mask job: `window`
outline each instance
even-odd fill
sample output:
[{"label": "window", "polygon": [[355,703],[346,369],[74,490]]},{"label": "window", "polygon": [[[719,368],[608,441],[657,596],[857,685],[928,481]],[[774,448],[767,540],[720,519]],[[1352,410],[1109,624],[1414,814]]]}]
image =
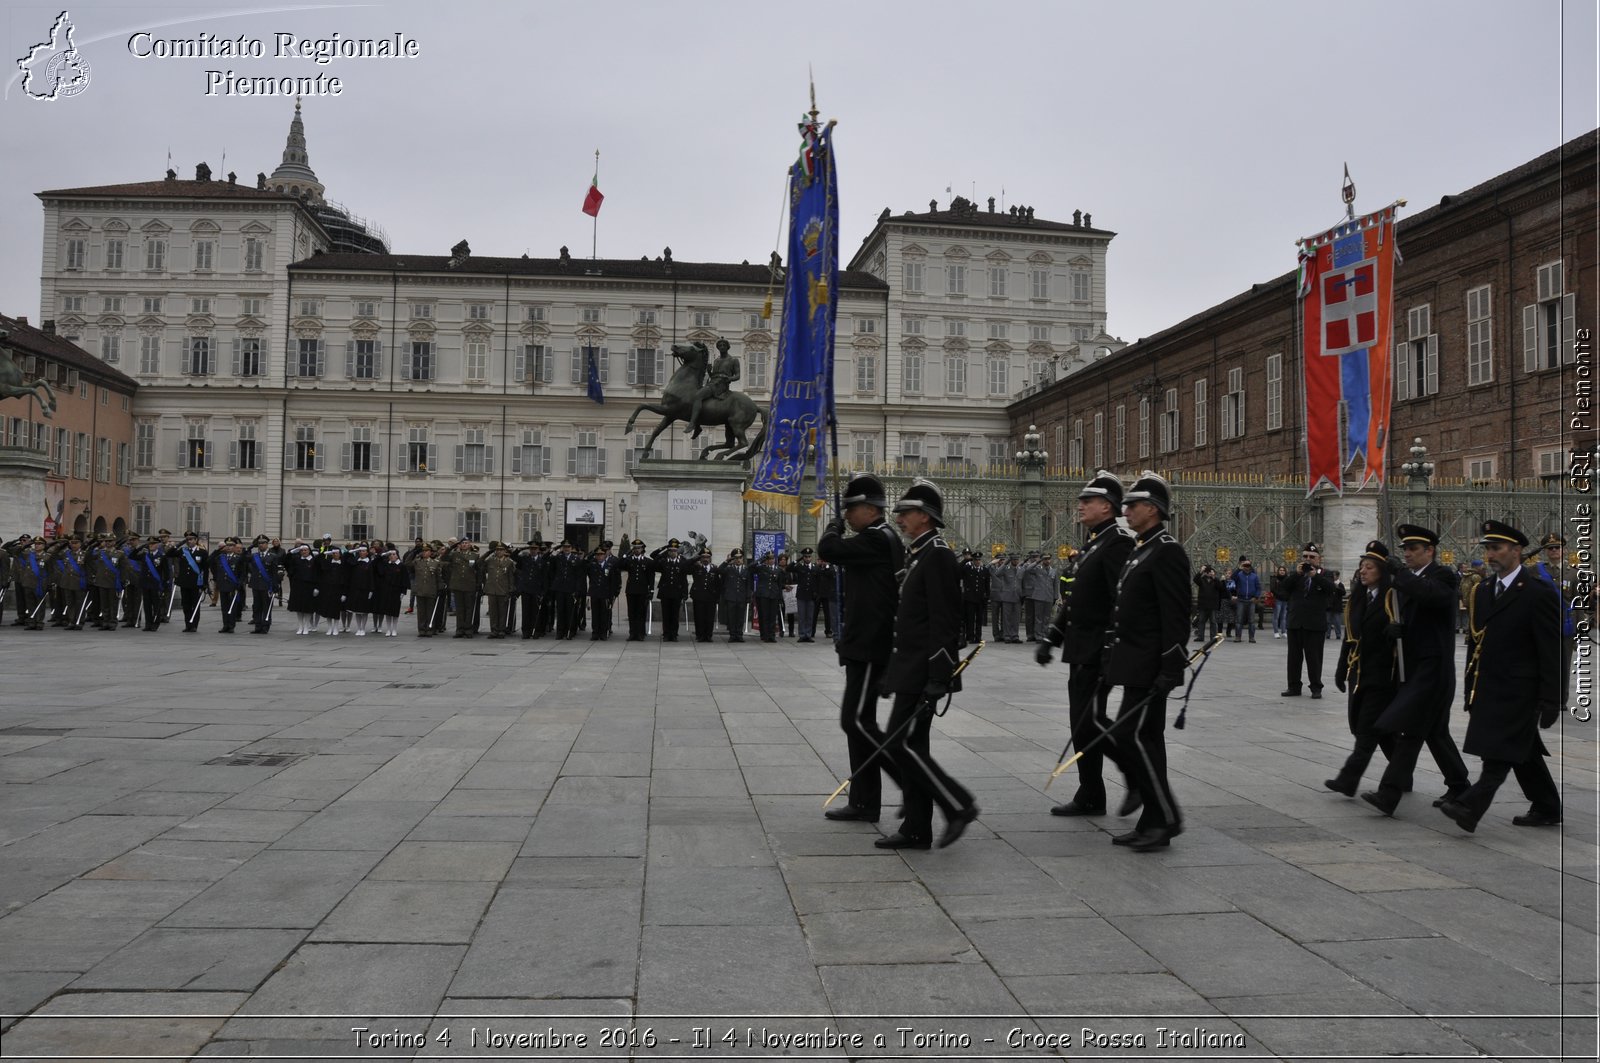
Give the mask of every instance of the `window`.
[{"label": "window", "polygon": [[189,469],[202,469],[210,467],[210,453],[207,444],[207,426],[205,420],[187,420],[185,426],[185,437],[181,445],[179,467]]},{"label": "window", "polygon": [[[714,314],[710,311],[699,310],[692,313],[691,318],[693,327],[698,328],[708,329],[713,327]],[[592,319],[595,323],[600,320],[598,315],[599,311],[594,310],[596,316]],[[585,321],[590,321],[591,319],[586,316]]]},{"label": "window", "polygon": [[630,385],[653,387],[665,383],[665,352],[655,348],[637,348],[629,351],[628,362],[628,379]]},{"label": "window", "polygon": [[1438,339],[1431,329],[1431,305],[1427,304],[1407,310],[1408,341],[1397,344],[1394,379],[1394,398],[1398,400],[1417,398],[1435,394],[1438,390]]},{"label": "window", "polygon": [[747,331],[765,331],[769,327],[767,319],[759,312],[754,312],[747,315],[746,325]]},{"label": "window", "polygon": [[1030,282],[1031,299],[1036,300],[1047,300],[1049,295],[1049,271],[1045,269],[1032,269],[1030,273]]},{"label": "window", "polygon": [[71,465],[71,434],[68,429],[58,427],[55,431],[55,444],[53,458],[55,474],[63,478],[68,476]]},{"label": "window", "polygon": [[321,307],[320,300],[312,299],[302,299],[299,304],[299,316],[304,317],[317,317],[321,316]]},{"label": "window", "polygon": [[992,322],[987,325],[987,335],[989,340],[1003,342],[1009,340],[1009,324]]},{"label": "window", "polygon": [[191,299],[191,309],[190,313],[193,315],[208,315],[212,313],[213,307],[213,302],[211,298],[207,297],[196,297]]},{"label": "window", "polygon": [[512,474],[527,477],[548,476],[551,472],[551,459],[550,448],[544,445],[542,428],[523,428],[520,435],[520,444],[512,448]]},{"label": "window", "polygon": [[321,340],[313,338],[300,338],[298,342],[298,355],[296,365],[296,376],[303,378],[314,378],[322,376],[324,371],[324,345]]},{"label": "window", "polygon": [[1564,291],[1564,262],[1556,261],[1536,268],[1536,302],[1523,308],[1524,360],[1525,371],[1532,372],[1556,367],[1571,361],[1573,357],[1575,296]]},{"label": "window", "polygon": [[[155,465],[156,423],[149,420],[139,420],[135,426],[135,462],[139,469],[151,469]],[[80,436],[79,444],[80,450],[84,445],[84,437]]]},{"label": "window", "polygon": [[920,316],[902,316],[902,332],[906,335],[923,335],[924,331],[924,318]]},{"label": "window", "polygon": [[153,334],[145,334],[141,336],[140,373],[152,375],[160,373],[160,336]]},{"label": "window", "polygon": [[608,348],[582,347],[573,351],[571,371],[571,383],[575,385],[587,386],[588,359],[592,356],[596,363],[600,382],[603,386],[609,384],[609,352]]},{"label": "window", "polygon": [[1105,465],[1105,416],[1103,412],[1096,412],[1093,417],[1093,435],[1092,439],[1093,461],[1093,468],[1098,469]]},{"label": "window", "polygon": [[862,335],[875,334],[877,321],[871,318],[858,318],[855,323],[855,334]]},{"label": "window", "polygon": [[487,380],[488,343],[482,339],[469,339],[465,342],[464,355],[464,380],[470,383],[481,383]]},{"label": "window", "polygon": [[253,534],[253,508],[247,504],[239,504],[234,507],[233,514],[233,535],[242,539],[249,539]]},{"label": "window", "polygon": [[483,511],[477,510],[465,510],[458,513],[458,537],[464,539],[476,542],[482,540],[484,535],[485,515]]},{"label": "window", "polygon": [[964,295],[966,291],[966,265],[952,264],[946,267],[947,281],[947,294],[956,295]]},{"label": "window", "polygon": [[630,475],[639,462],[647,458],[660,456],[653,446],[647,453],[644,449],[649,440],[650,433],[646,431],[638,431],[633,434],[631,445],[624,446],[624,472]]},{"label": "window", "polygon": [[432,319],[434,315],[434,305],[430,303],[413,303],[409,305],[410,313],[410,317],[414,320],[421,320]]},{"label": "window", "polygon": [[1125,404],[1119,404],[1114,410],[1113,437],[1113,459],[1116,463],[1120,464],[1126,461],[1126,435],[1127,421]]},{"label": "window", "polygon": [[191,375],[211,375],[215,370],[211,338],[206,336],[190,336],[185,341],[182,369],[183,373]]},{"label": "window", "polygon": [[636,324],[643,326],[654,326],[657,322],[657,311],[653,309],[641,309],[637,311],[636,320]]},{"label": "window", "polygon": [[515,381],[527,383],[550,383],[553,379],[553,355],[546,346],[541,344],[524,344],[519,346],[514,357],[513,376]]},{"label": "window", "polygon": [[198,272],[208,272],[213,270],[216,245],[214,240],[197,240],[194,245],[194,270]]},{"label": "window", "polygon": [[163,239],[148,239],[145,245],[146,258],[145,269],[149,271],[160,271],[165,269],[165,263],[167,247],[167,242]]},{"label": "window", "polygon": [[467,308],[468,310],[468,319],[472,321],[487,321],[491,320],[492,312],[492,308],[491,304],[485,303],[470,303]]},{"label": "window", "polygon": [[238,420],[236,423],[235,440],[230,448],[230,468],[246,471],[260,470],[260,456],[257,438],[257,422],[253,420]]},{"label": "window", "polygon": [[1207,390],[1208,382],[1204,380],[1196,380],[1194,386],[1195,446],[1200,447],[1206,445],[1208,438],[1208,397]]},{"label": "window", "polygon": [[1005,465],[1008,460],[1009,445],[1008,440],[1001,438],[992,438],[988,440],[987,457],[989,466],[994,467]]},{"label": "window", "polygon": [[132,507],[133,523],[133,532],[142,536],[149,535],[153,529],[153,506],[148,502],[134,502]]},{"label": "window", "polygon": [[66,240],[65,251],[65,269],[77,271],[84,270],[86,265],[86,240],[79,238]]},{"label": "window", "polygon": [[350,440],[345,446],[341,464],[344,471],[359,472],[375,472],[380,471],[377,446],[373,440],[373,425],[364,423],[350,425]]},{"label": "window", "polygon": [[1496,456],[1487,456],[1479,458],[1469,458],[1465,461],[1467,478],[1471,481],[1484,481],[1493,480],[1496,475]]},{"label": "window", "polygon": [[405,512],[407,540],[414,540],[426,537],[426,525],[427,511],[423,509],[412,509]]},{"label": "window", "polygon": [[988,392],[990,396],[1003,396],[1010,394],[1009,379],[1009,362],[1007,358],[995,357],[989,359],[987,364]]},{"label": "window", "polygon": [[1030,343],[1044,343],[1046,344],[1050,342],[1050,326],[1041,324],[1033,324],[1029,326],[1029,339]]},{"label": "window", "polygon": [[579,429],[576,434],[576,445],[568,449],[568,476],[588,477],[592,478],[606,475],[606,456],[604,448],[600,446],[599,432],[592,429]]},{"label": "window", "polygon": [[264,299],[257,297],[241,297],[241,313],[243,316],[260,317],[264,315]]},{"label": "window", "polygon": [[1047,383],[1054,379],[1054,363],[1048,356],[1036,355],[1029,358],[1028,365],[1028,383],[1033,384],[1040,384]]},{"label": "window", "polygon": [[855,352],[855,365],[856,391],[863,393],[876,392],[876,380],[877,358],[875,353],[864,350]]},{"label": "window", "polygon": [[160,315],[163,311],[163,302],[161,297],[144,297],[142,301],[143,305],[143,313]]},{"label": "window", "polygon": [[770,352],[764,348],[750,348],[745,351],[745,363],[744,380],[747,391],[756,392],[768,389],[768,376],[770,361]]},{"label": "window", "polygon": [[1141,398],[1138,410],[1138,458],[1143,459],[1150,457],[1150,427],[1151,403],[1148,398]]},{"label": "window", "polygon": [[[80,432],[75,434],[75,438],[73,475],[76,479],[83,480],[91,479],[91,459],[90,438],[87,433]],[[151,459],[153,464],[153,456],[154,446],[152,433],[151,446]]]},{"label": "window", "polygon": [[184,504],[183,509],[184,526],[185,531],[191,531],[204,532],[207,527],[204,504],[190,502]]},{"label": "window", "polygon": [[545,307],[541,306],[528,306],[526,309],[526,320],[530,323],[543,323],[545,320]]},{"label": "window", "polygon": [[234,375],[242,377],[253,377],[263,375],[260,338],[248,337],[234,341],[236,356]]},{"label": "window", "polygon": [[1080,417],[1074,419],[1072,433],[1068,446],[1067,464],[1070,469],[1082,469],[1084,464],[1084,420]]},{"label": "window", "polygon": [[294,442],[291,458],[292,468],[297,471],[314,471],[321,470],[323,466],[322,459],[317,447],[317,425],[313,422],[297,422],[295,426]]},{"label": "window", "polygon": [[1493,307],[1490,300],[1490,284],[1467,290],[1467,384],[1487,384],[1494,380],[1494,332]]},{"label": "window", "polygon": [[963,320],[946,319],[945,324],[945,333],[948,338],[965,338],[967,335],[967,323]]},{"label": "window", "polygon": [[1220,433],[1223,439],[1241,438],[1244,434],[1244,367],[1233,367],[1228,370],[1227,392],[1222,396]]},{"label": "window", "polygon": [[1164,408],[1159,419],[1159,445],[1162,453],[1169,453],[1176,450],[1180,444],[1180,427],[1178,403],[1178,392],[1176,388],[1166,390]]},{"label": "window", "polygon": [[852,440],[853,462],[855,471],[864,471],[875,467],[877,459],[876,436],[854,436]]},{"label": "window", "polygon": [[970,462],[967,457],[968,447],[968,441],[966,437],[958,436],[947,436],[944,441],[945,447],[944,461],[948,465],[970,468]]},{"label": "window", "polygon": [[901,465],[906,471],[926,472],[927,464],[924,449],[924,436],[921,434],[903,433],[901,437]]},{"label": "window", "polygon": [[120,360],[120,350],[122,336],[121,332],[104,332],[101,337],[101,358],[108,364],[117,364]]},{"label": "window", "polygon": [[312,522],[312,511],[309,506],[302,504],[297,504],[290,510],[290,522],[291,534],[298,539],[309,540],[313,537]]},{"label": "window", "polygon": [[354,313],[357,318],[375,319],[377,315],[376,312],[376,301],[358,300],[354,302]]},{"label": "window", "polygon": [[434,465],[434,449],[429,440],[429,426],[422,424],[412,424],[407,426],[407,438],[402,462],[401,471],[425,476]]},{"label": "window", "polygon": [[1266,429],[1277,430],[1283,428],[1283,418],[1282,391],[1283,387],[1282,354],[1272,354],[1266,360]]},{"label": "window", "polygon": [[125,241],[119,238],[107,240],[105,246],[106,259],[105,268],[109,271],[119,271],[123,269],[125,250]]},{"label": "window", "polygon": [[62,299],[62,309],[64,313],[79,313],[83,312],[84,306],[84,297],[81,295],[64,295]]},{"label": "window", "polygon": [[410,345],[410,352],[406,367],[406,379],[413,381],[429,381],[433,379],[433,343],[429,341],[413,341]]},{"label": "window", "polygon": [[258,238],[246,238],[244,242],[244,271],[249,272],[259,272],[263,270],[264,252],[264,243]]},{"label": "window", "polygon": [[486,475],[493,472],[492,457],[493,447],[487,443],[487,428],[480,426],[465,426],[462,432],[463,443],[456,447],[455,472],[465,475]]},{"label": "window", "polygon": [[1003,266],[995,266],[989,268],[989,293],[990,297],[1004,298],[1007,293],[1007,268]]},{"label": "window", "polygon": [[903,355],[902,386],[902,392],[908,394],[921,394],[923,387],[923,355],[919,352],[910,352]]},{"label": "window", "polygon": [[[602,324],[602,308],[589,306],[581,308],[580,321],[586,324]],[[696,314],[696,325],[702,324],[699,319],[703,316],[707,318],[706,324],[709,325],[709,315]]]},{"label": "window", "polygon": [[370,538],[372,534],[371,520],[369,511],[362,505],[351,509],[348,516],[348,521],[344,529],[344,538],[363,540]]},{"label": "window", "polygon": [[1072,272],[1071,276],[1072,298],[1074,302],[1086,303],[1091,301],[1091,275],[1087,270],[1077,269]]},{"label": "window", "polygon": [[964,355],[953,353],[947,353],[945,366],[946,372],[946,395],[951,396],[965,396],[968,388],[968,360]]},{"label": "window", "polygon": [[123,307],[123,298],[120,296],[105,296],[102,300],[102,313],[113,313],[118,314],[122,313]]}]

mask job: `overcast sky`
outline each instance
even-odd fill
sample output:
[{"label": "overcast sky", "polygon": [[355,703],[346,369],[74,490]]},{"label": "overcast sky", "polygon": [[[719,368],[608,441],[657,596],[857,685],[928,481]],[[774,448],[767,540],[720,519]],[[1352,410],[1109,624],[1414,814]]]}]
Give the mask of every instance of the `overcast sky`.
[{"label": "overcast sky", "polygon": [[[218,3],[73,3],[69,9],[92,82],[79,96],[43,103],[22,94],[14,61],[46,36],[62,5],[11,1],[1,14],[7,63],[0,176],[0,312],[39,315],[40,190],[160,179],[168,158],[186,179],[200,160],[249,180],[279,164],[293,100],[207,94],[207,69],[247,76],[338,76],[343,95],[307,97],[304,112],[311,164],[333,198],[382,224],[396,253],[442,254],[464,237],[478,255],[588,255],[592,228],[580,207],[600,149],[600,256],[657,256],[668,245],[678,260],[764,261],[778,244],[785,175],[813,69],[822,115],[837,119],[843,249],[855,250],[883,208],[923,210],[953,193],[1034,207],[1037,217],[1068,221],[1077,208],[1117,235],[1109,250],[1108,331],[1131,342],[1294,267],[1294,241],[1339,220],[1342,165],[1348,161],[1364,211],[1404,198],[1413,214],[1593,128],[1598,120],[1594,0],[1386,0],[1117,3],[1083,0],[994,4],[812,0],[786,5],[752,2],[386,2],[333,6]],[[421,55],[408,59],[274,59],[275,35],[414,38]],[[135,58],[128,37],[144,29],[162,40],[210,35],[261,39],[266,58]]]}]

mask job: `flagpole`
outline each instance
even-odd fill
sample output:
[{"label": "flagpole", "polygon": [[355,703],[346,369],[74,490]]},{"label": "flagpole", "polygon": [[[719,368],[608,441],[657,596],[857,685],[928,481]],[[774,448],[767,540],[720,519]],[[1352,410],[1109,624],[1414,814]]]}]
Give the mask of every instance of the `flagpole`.
[{"label": "flagpole", "polygon": [[[592,216],[592,239],[591,260],[597,259],[597,241],[598,209]],[[598,162],[600,154],[599,149],[595,150],[595,168],[592,188],[597,187],[598,177]]]}]

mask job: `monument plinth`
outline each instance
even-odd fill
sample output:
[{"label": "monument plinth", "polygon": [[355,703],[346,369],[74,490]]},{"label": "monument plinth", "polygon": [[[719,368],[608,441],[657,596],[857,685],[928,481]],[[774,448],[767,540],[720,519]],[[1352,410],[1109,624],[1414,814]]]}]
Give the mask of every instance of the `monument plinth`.
[{"label": "monument plinth", "polygon": [[23,532],[36,536],[43,534],[44,519],[48,511],[46,497],[46,476],[51,466],[50,460],[36,451],[14,447],[0,447],[0,530],[7,539]]},{"label": "monument plinth", "polygon": [[718,563],[725,558],[729,550],[743,543],[743,489],[749,474],[747,467],[737,462],[698,460],[677,460],[649,458],[635,464],[632,475],[638,486],[637,535],[653,551],[674,537],[683,541],[687,557],[690,543],[700,538],[709,544]]}]

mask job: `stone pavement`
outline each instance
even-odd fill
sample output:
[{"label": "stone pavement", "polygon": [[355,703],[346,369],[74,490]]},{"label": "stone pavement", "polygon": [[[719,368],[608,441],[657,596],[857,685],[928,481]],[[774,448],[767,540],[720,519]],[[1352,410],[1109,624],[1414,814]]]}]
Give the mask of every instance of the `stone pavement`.
[{"label": "stone pavement", "polygon": [[1139,855],[1108,844],[1125,821],[1050,817],[1074,779],[1041,792],[1065,737],[1065,669],[1036,667],[1030,646],[989,646],[935,734],[934,753],[977,794],[983,816],[953,848],[901,854],[873,849],[874,827],[824,821],[821,801],[847,769],[835,708],[843,678],[827,645],[438,640],[219,635],[209,623],[199,636],[0,631],[0,1054],[7,1058],[295,1056],[308,1059],[450,1057],[928,1058],[1146,1056],[1228,1058],[1593,1058],[1596,1045],[1596,726],[1565,720],[1549,736],[1568,805],[1563,829],[1522,829],[1509,819],[1526,808],[1513,782],[1471,837],[1428,805],[1443,788],[1429,758],[1395,819],[1321,789],[1349,748],[1342,698],[1282,700],[1284,643],[1224,644],[1200,680],[1185,730],[1169,731],[1173,780],[1188,830],[1168,851]]}]

